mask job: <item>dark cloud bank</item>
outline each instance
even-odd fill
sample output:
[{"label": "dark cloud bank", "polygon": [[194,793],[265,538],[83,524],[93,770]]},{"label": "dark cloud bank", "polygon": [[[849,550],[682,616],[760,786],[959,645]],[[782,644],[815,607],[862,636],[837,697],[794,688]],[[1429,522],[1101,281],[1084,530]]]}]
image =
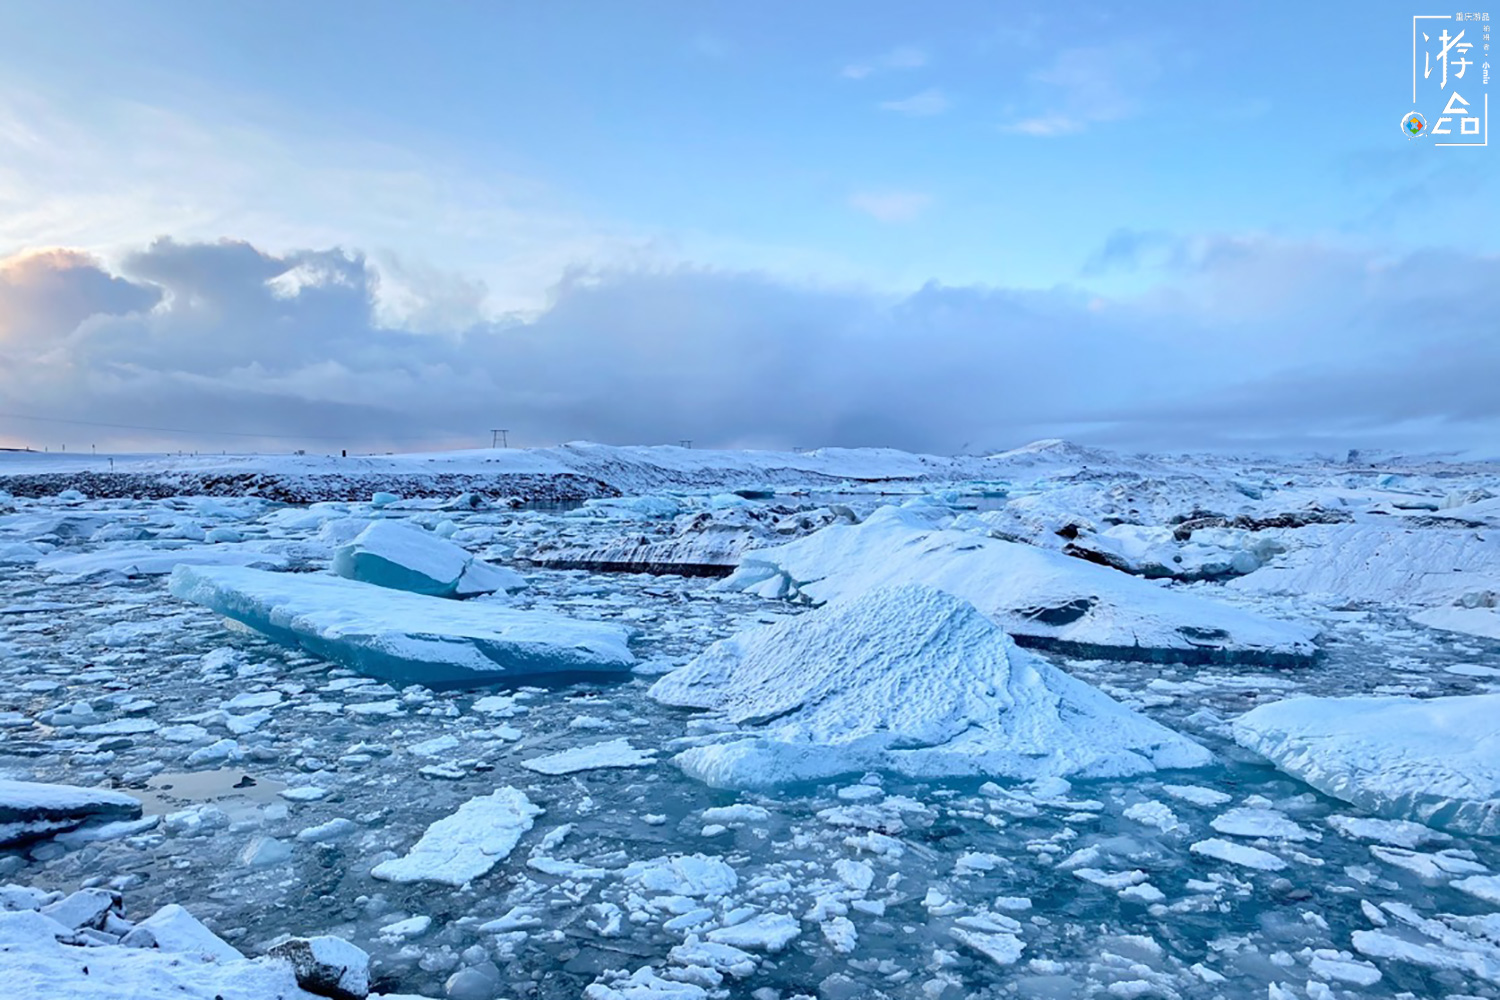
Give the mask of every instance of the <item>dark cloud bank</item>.
[{"label": "dark cloud bank", "polygon": [[1319,245],[1126,233],[1116,237],[1090,265],[1094,271],[1154,261],[1162,280],[1133,299],[1102,301],[1066,287],[1042,292],[930,285],[904,298],[788,284],[759,274],[690,269],[570,273],[541,315],[481,324],[453,333],[417,333],[377,321],[378,274],[360,255],[334,250],[271,255],[245,243],[183,244],[163,239],[124,260],[115,274],[85,255],[55,250],[0,261],[0,413],[155,427],[201,428],[203,435],[159,434],[0,418],[0,434],[38,444],[61,441],[109,446],[404,448],[487,444],[489,427],[507,427],[518,444],[549,444],[579,438],[608,442],[787,447],[882,445],[937,452],[1002,448],[1049,435],[1132,449],[1338,450],[1354,446],[1500,452],[1500,260],[1435,251],[1387,259]]}]

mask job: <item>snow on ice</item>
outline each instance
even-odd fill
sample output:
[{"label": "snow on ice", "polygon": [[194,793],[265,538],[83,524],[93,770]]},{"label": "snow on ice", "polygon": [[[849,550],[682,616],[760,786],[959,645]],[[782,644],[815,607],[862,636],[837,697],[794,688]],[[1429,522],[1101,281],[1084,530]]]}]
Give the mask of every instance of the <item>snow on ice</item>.
[{"label": "snow on ice", "polygon": [[351,541],[336,548],[331,567],[338,576],[379,586],[437,597],[465,597],[494,592],[520,590],[526,586],[525,579],[513,570],[492,565],[476,558],[460,546],[418,527],[395,520],[379,520],[372,523]]},{"label": "snow on ice", "polygon": [[1246,662],[1292,664],[1308,663],[1316,652],[1314,627],[1270,619],[1206,599],[1164,589],[1112,569],[1037,548],[941,527],[947,519],[942,509],[921,505],[881,508],[859,526],[833,525],[795,542],[748,552],[724,586],[770,596],[800,596],[818,603],[855,596],[880,586],[905,582],[925,583],[970,601],[1021,643],[1078,655],[1172,662]]},{"label": "snow on ice", "polygon": [[448,601],[324,575],[263,572],[254,569],[181,567],[169,581],[172,595],[203,605],[288,644],[293,644],[371,676],[398,682],[427,684],[482,683],[502,678],[554,673],[626,671],[636,662],[627,646],[629,631],[619,626],[572,620],[546,613],[514,611],[499,605]]},{"label": "snow on ice", "polygon": [[1406,697],[1300,698],[1263,705],[1233,721],[1234,739],[1321,791],[1384,817],[1412,820],[1447,830],[1500,837],[1500,694],[1420,699]]},{"label": "snow on ice", "polygon": [[742,729],[725,742],[690,748],[675,759],[687,773],[718,787],[760,787],[876,770],[926,777],[969,775],[1031,779],[1047,776],[1117,776],[1206,765],[1213,758],[1203,747],[1137,714],[1023,650],[967,602],[929,587],[912,584],[874,591],[790,621],[760,628],[719,642],[687,666],[656,681],[650,695],[665,704],[710,709]]}]

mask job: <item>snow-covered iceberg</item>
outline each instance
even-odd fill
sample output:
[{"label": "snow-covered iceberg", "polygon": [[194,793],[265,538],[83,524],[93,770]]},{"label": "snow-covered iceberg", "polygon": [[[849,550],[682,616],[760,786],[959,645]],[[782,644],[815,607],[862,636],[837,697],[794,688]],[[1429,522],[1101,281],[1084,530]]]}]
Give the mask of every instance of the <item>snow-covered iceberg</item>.
[{"label": "snow-covered iceberg", "polygon": [[758,628],[716,643],[692,662],[657,681],[649,694],[667,705],[710,709],[741,729],[716,742],[690,748],[675,759],[686,773],[716,787],[762,787],[876,770],[920,777],[999,776],[1028,779],[1051,776],[1107,777],[1205,765],[1213,759],[1205,748],[1133,711],[1021,649],[969,603],[928,586],[909,584],[874,591],[785,622]]},{"label": "snow-covered iceberg", "polygon": [[349,542],[336,548],[332,563],[333,572],[342,577],[387,588],[431,596],[460,598],[499,591],[515,591],[526,587],[526,580],[513,570],[492,565],[477,558],[460,546],[419,527],[398,520],[380,520],[371,523]]},{"label": "snow-covered iceberg", "polygon": [[858,526],[834,525],[784,545],[746,552],[734,574],[720,585],[772,597],[800,597],[819,603],[853,597],[881,586],[910,582],[928,584],[970,601],[1021,644],[1080,656],[1192,663],[1227,662],[1295,665],[1309,662],[1316,655],[1315,627],[1278,621],[1192,595],[1170,590],[1112,569],[1026,545],[943,528],[943,513],[921,506],[883,507]]},{"label": "snow-covered iceberg", "polygon": [[275,573],[236,567],[180,567],[175,571],[168,586],[174,596],[206,606],[288,645],[296,645],[367,675],[395,682],[443,686],[487,683],[510,677],[560,673],[625,671],[636,662],[627,645],[631,632],[623,626],[575,620],[542,612],[517,611],[491,602],[456,602],[318,574]]},{"label": "snow-covered iceberg", "polygon": [[132,819],[141,816],[141,803],[130,796],[108,790],[5,779],[0,779],[0,846],[24,842],[79,827],[90,821]]},{"label": "snow-covered iceberg", "polygon": [[1401,697],[1299,698],[1263,705],[1233,721],[1232,732],[1236,742],[1265,756],[1279,768],[1323,792],[1381,816],[1411,820],[1461,833],[1500,837],[1500,694],[1420,699]]}]

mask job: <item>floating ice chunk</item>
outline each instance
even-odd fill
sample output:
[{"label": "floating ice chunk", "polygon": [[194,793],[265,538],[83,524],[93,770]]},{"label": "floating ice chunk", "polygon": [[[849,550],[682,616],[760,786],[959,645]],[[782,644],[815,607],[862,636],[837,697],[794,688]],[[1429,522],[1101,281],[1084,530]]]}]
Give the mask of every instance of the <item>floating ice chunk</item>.
[{"label": "floating ice chunk", "polygon": [[543,810],[535,805],[519,790],[506,786],[487,796],[477,797],[465,803],[453,814],[432,824],[415,845],[404,857],[383,862],[375,866],[370,874],[379,879],[397,882],[431,881],[461,886],[485,874],[507,857]]},{"label": "floating ice chunk", "polygon": [[462,597],[497,591],[512,591],[524,588],[527,581],[514,571],[486,563],[454,543],[414,525],[399,520],[381,520],[370,523],[355,539],[335,549],[332,565],[333,572],[342,577],[383,587],[437,597]]},{"label": "floating ice chunk", "polygon": [[1019,960],[1026,944],[1013,934],[1002,932],[988,933],[956,927],[951,930],[952,936],[962,944],[981,955],[997,966],[1003,967],[1012,965]]},{"label": "floating ice chunk", "polygon": [[0,846],[26,842],[52,833],[74,829],[94,820],[136,819],[142,814],[141,802],[129,796],[106,790],[4,779],[0,779]]},{"label": "floating ice chunk", "polygon": [[1500,905],[1500,876],[1486,875],[1474,875],[1452,882],[1451,886],[1489,903]]},{"label": "floating ice chunk", "polygon": [[626,737],[569,749],[561,752],[524,761],[521,766],[536,772],[549,775],[559,775],[600,768],[628,768],[648,765],[655,762],[655,751],[635,749]]},{"label": "floating ice chunk", "polygon": [[585,988],[583,996],[587,1000],[705,1000],[709,995],[703,987],[696,984],[660,978],[650,966],[643,966],[627,977],[616,971],[605,972],[599,980]]},{"label": "floating ice chunk", "polygon": [[760,962],[755,956],[746,951],[726,944],[705,942],[690,934],[683,943],[674,947],[669,954],[669,960],[678,965],[709,968],[719,973],[744,978],[752,974]]},{"label": "floating ice chunk", "polygon": [[735,869],[719,858],[696,854],[688,856],[663,857],[632,863],[625,868],[622,875],[625,881],[645,891],[693,898],[720,897],[734,890],[739,883]]},{"label": "floating ice chunk", "polygon": [[746,951],[780,952],[792,940],[800,935],[800,922],[787,914],[775,913],[765,913],[736,924],[711,930],[705,935],[708,942],[726,945]]},{"label": "floating ice chunk", "polygon": [[1218,838],[1211,838],[1191,845],[1190,849],[1192,853],[1245,867],[1266,871],[1276,871],[1286,868],[1286,862],[1274,855],[1256,848],[1234,843]]},{"label": "floating ice chunk", "polygon": [[1500,835],[1500,694],[1420,699],[1401,697],[1299,698],[1261,706],[1234,721],[1231,728],[1237,742],[1265,756],[1281,769],[1323,792],[1381,816],[1411,820],[1456,832],[1492,836]]},{"label": "floating ice chunk", "polygon": [[1197,805],[1207,807],[1215,807],[1226,804],[1232,800],[1232,796],[1220,791],[1199,786],[1170,784],[1164,784],[1161,790],[1173,797]]},{"label": "floating ice chunk", "polygon": [[1280,812],[1268,808],[1237,807],[1217,816],[1209,824],[1217,832],[1245,838],[1264,838],[1291,841],[1317,841],[1322,839],[1320,834],[1304,828]]},{"label": "floating ice chunk", "polygon": [[746,552],[735,574],[721,585],[729,589],[747,589],[781,576],[788,592],[819,602],[847,599],[890,584],[916,582],[939,588],[970,601],[1021,643],[1083,656],[1171,662],[1305,664],[1316,654],[1314,627],[1271,620],[1233,607],[1158,586],[1118,571],[1024,544],[1002,541],[963,531],[934,529],[930,514],[908,508],[883,507],[859,526],[833,525],[789,544]]},{"label": "floating ice chunk", "polygon": [[402,683],[469,684],[511,676],[551,673],[626,671],[636,662],[626,646],[630,632],[621,626],[573,620],[540,612],[524,612],[489,604],[449,601],[316,574],[269,573],[250,569],[181,567],[173,576],[169,588],[176,597],[200,603],[289,645],[297,646],[371,676]]},{"label": "floating ice chunk", "polygon": [[1417,613],[1410,616],[1413,621],[1431,628],[1467,634],[1489,639],[1500,639],[1500,608],[1444,606]]},{"label": "floating ice chunk", "polygon": [[878,590],[798,618],[756,629],[717,643],[688,665],[656,682],[649,693],[666,704],[713,709],[743,728],[720,743],[690,748],[675,759],[687,773],[717,787],[759,787],[882,769],[924,778],[998,774],[1025,779],[1059,775],[1094,777],[1134,775],[1165,767],[1199,767],[1212,761],[1209,752],[1195,742],[1121,706],[1107,696],[1016,647],[1002,631],[964,601],[930,587],[910,584]]},{"label": "floating ice chunk", "polygon": [[1383,844],[1410,849],[1429,842],[1448,842],[1452,837],[1420,824],[1401,820],[1389,820],[1333,815],[1327,818],[1327,823],[1344,836],[1356,839],[1375,841]]}]

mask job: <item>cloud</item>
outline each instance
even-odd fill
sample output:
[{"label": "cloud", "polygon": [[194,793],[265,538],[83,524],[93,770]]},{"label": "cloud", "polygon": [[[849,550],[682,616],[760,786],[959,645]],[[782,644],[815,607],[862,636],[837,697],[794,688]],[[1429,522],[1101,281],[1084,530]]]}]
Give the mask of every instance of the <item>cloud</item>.
[{"label": "cloud", "polygon": [[1006,131],[1038,137],[1055,137],[1082,132],[1094,124],[1118,121],[1136,116],[1141,111],[1143,94],[1161,74],[1161,62],[1154,43],[1144,39],[1126,39],[1104,45],[1070,48],[1058,52],[1050,64],[1030,75],[1028,101],[1040,110],[1004,127]]},{"label": "cloud", "polygon": [[849,203],[855,209],[883,222],[890,223],[908,222],[916,220],[934,201],[930,195],[918,192],[886,191],[856,192],[850,196]]},{"label": "cloud", "polygon": [[[1256,237],[1201,236],[1176,240],[1185,249],[1171,279],[1132,299],[1102,299],[1066,287],[1045,291],[930,285],[903,296],[794,284],[761,274],[686,267],[572,270],[553,288],[547,308],[435,334],[387,323],[378,310],[379,273],[353,248],[270,252],[243,241],[157,241],[124,257],[116,271],[80,255],[55,250],[0,263],[0,396],[5,414],[197,431],[165,434],[0,419],[0,436],[15,443],[117,446],[369,449],[483,444],[498,420],[519,444],[548,444],[580,437],[625,444],[692,438],[702,446],[882,445],[943,452],[973,442],[996,448],[1066,432],[1099,443],[1142,448],[1448,448],[1491,444],[1500,430],[1500,398],[1491,385],[1500,360],[1492,319],[1500,308],[1500,257],[1433,251],[1395,257],[1357,249]],[[1170,234],[1136,234],[1099,253],[1122,261],[1171,243]]]},{"label": "cloud", "polygon": [[872,60],[846,65],[840,73],[844,78],[858,80],[875,74],[892,71],[916,69],[928,64],[928,56],[924,50],[909,46],[896,48]]},{"label": "cloud", "polygon": [[936,88],[929,88],[904,99],[882,102],[878,105],[880,109],[912,116],[934,116],[942,114],[949,109],[951,102],[941,90]]}]

